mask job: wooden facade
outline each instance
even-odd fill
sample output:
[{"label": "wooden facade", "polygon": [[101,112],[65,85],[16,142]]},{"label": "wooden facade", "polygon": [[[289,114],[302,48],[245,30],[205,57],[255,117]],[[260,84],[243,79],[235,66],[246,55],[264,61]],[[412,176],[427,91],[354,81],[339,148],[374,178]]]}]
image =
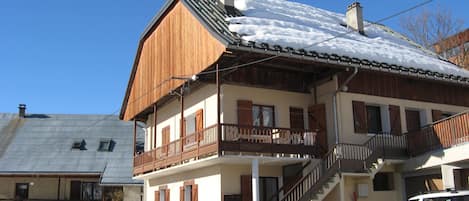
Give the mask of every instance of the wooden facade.
[{"label": "wooden facade", "polygon": [[[395,74],[388,74],[376,72],[364,71],[360,71],[350,82],[348,85],[348,92],[394,98],[430,102],[453,105],[464,106],[469,107],[469,87],[454,85],[426,80],[417,80],[400,76],[396,76]],[[339,76],[339,85],[341,85],[347,78],[350,74],[344,73]]]},{"label": "wooden facade", "polygon": [[132,119],[141,112],[149,107],[172,90],[182,85],[184,80],[170,79],[173,77],[189,77],[205,69],[217,61],[226,49],[224,45],[215,38],[207,30],[180,1],[177,1],[161,19],[155,26],[153,30],[141,41],[136,60],[129,84],[123,107],[123,119],[128,120]]}]

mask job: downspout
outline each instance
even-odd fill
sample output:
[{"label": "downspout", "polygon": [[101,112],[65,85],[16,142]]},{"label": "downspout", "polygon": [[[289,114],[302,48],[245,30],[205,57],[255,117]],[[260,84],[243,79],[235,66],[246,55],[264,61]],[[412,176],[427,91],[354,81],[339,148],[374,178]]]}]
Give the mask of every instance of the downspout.
[{"label": "downspout", "polygon": [[335,144],[338,144],[339,142],[338,119],[338,113],[337,109],[338,105],[337,100],[337,94],[342,91],[347,91],[347,84],[355,77],[358,72],[358,68],[356,67],[354,67],[354,71],[353,72],[345,81],[334,93],[333,98],[333,105],[334,123],[334,129],[336,141]]}]

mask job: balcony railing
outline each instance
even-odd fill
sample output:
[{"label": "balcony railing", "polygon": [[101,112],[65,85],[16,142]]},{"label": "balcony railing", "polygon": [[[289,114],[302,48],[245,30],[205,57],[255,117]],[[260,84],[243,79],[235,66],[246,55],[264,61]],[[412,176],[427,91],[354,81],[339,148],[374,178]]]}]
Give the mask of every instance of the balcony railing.
[{"label": "balcony railing", "polygon": [[419,155],[431,151],[444,148],[448,148],[452,146],[467,142],[469,142],[469,111],[468,111],[436,122],[418,131],[412,132],[408,134],[408,143],[409,155],[413,156]]},{"label": "balcony railing", "polygon": [[[214,155],[228,155],[233,153],[240,154],[250,154],[281,157],[313,157],[317,156],[315,133],[300,129],[277,128],[273,128],[246,126],[241,126],[233,124],[221,124],[219,128],[216,124],[203,130],[179,139],[152,150],[142,153],[134,158],[134,174],[140,174],[180,164],[192,160],[196,160],[203,157]],[[221,134],[217,134],[220,128]]]}]

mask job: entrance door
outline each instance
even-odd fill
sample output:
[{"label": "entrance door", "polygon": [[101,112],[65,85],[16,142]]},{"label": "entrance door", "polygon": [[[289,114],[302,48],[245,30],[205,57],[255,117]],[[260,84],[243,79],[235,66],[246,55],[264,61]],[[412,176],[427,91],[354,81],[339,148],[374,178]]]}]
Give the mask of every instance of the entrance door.
[{"label": "entrance door", "polygon": [[24,200],[28,199],[29,189],[29,183],[16,183],[15,194],[15,198],[19,200]]},{"label": "entrance door", "polygon": [[421,127],[420,120],[420,112],[418,111],[410,110],[406,110],[405,113],[406,113],[406,117],[407,131],[410,132],[419,131]]},{"label": "entrance door", "polygon": [[315,104],[317,105],[310,106],[308,110],[308,114],[309,128],[312,131],[317,132],[316,139],[317,144],[321,149],[323,153],[326,153],[328,149],[327,134],[327,128],[326,113],[325,104]]},{"label": "entrance door", "polygon": [[81,191],[81,182],[79,181],[71,181],[70,199],[71,200],[80,200],[81,198],[80,199]]}]

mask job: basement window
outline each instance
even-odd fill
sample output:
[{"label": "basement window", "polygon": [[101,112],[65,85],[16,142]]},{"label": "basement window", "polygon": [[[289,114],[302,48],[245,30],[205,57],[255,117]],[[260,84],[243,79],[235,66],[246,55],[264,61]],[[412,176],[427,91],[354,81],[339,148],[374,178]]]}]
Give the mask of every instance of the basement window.
[{"label": "basement window", "polygon": [[86,147],[86,143],[84,139],[80,140],[75,140],[72,145],[72,149],[77,150],[87,150]]},{"label": "basement window", "polygon": [[101,139],[99,145],[98,151],[107,152],[111,152],[113,149],[115,143],[114,142],[112,139]]}]

